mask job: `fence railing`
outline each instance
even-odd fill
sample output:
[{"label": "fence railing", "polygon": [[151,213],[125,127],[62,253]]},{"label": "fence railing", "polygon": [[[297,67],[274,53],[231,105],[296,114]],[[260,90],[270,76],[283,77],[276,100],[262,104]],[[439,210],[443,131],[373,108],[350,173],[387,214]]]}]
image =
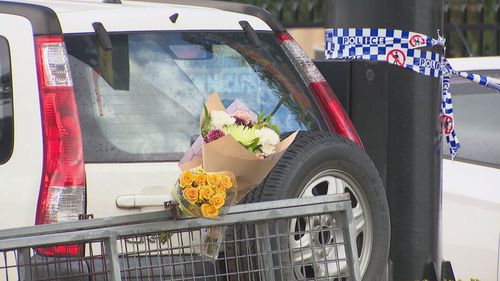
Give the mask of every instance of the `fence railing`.
[{"label": "fence railing", "polygon": [[[447,57],[479,56],[500,55],[500,0],[444,0],[444,34],[447,39]],[[231,0],[229,1],[247,3],[263,7],[274,15],[289,28],[298,27],[324,27],[325,2],[326,0]],[[434,37],[435,34],[428,34]]]},{"label": "fence railing", "polygon": [[[359,269],[351,205],[348,195],[341,194],[234,206],[221,220],[210,220],[198,218],[184,218],[172,220],[172,212],[168,210],[152,213],[103,219],[20,228],[0,231],[0,280],[196,280],[360,280]],[[202,254],[201,248],[210,245],[210,241],[201,239],[204,233],[221,229],[225,229],[225,238],[216,259]],[[79,245],[85,249],[85,254],[71,257],[63,256],[50,257],[39,255],[35,249]]]},{"label": "fence railing", "polygon": [[445,0],[444,13],[444,22],[445,36],[447,39],[448,53],[450,57],[475,56],[500,55],[500,0]]}]

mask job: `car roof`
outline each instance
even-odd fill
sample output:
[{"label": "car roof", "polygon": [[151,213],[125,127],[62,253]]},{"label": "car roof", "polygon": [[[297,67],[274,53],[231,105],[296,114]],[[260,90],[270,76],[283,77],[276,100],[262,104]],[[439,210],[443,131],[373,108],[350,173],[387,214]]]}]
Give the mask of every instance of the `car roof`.
[{"label": "car roof", "polygon": [[[94,32],[92,23],[101,22],[108,31],[174,30],[242,30],[239,21],[247,21],[255,30],[264,31],[272,31],[271,25],[279,26],[268,13],[256,7],[241,4],[233,5],[215,1],[167,1],[160,3],[154,1],[124,1],[118,4],[94,0],[74,0],[70,1],[54,0],[13,0],[9,1],[0,1],[2,13],[7,13],[3,7],[9,4],[27,4],[50,9],[56,14],[62,33],[79,33]],[[178,14],[177,20],[173,22],[168,18],[174,14]],[[32,22],[33,28],[37,29],[38,24]],[[256,15],[248,14],[249,11]]]}]

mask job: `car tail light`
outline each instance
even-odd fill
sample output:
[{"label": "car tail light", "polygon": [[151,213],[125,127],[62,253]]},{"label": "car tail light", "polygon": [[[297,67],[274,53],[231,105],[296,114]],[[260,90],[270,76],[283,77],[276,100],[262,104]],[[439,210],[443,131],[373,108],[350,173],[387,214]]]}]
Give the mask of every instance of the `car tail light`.
[{"label": "car tail light", "polygon": [[[44,149],[43,166],[43,171],[37,209],[36,224],[48,224],[66,221],[77,221],[80,215],[85,213],[86,200],[85,195],[85,183],[82,141],[78,115],[67,54],[62,36],[41,36],[35,38],[38,80],[41,106]],[[73,256],[82,254],[82,249],[77,245],[66,245],[36,249],[40,254],[53,255]]]},{"label": "car tail light", "polygon": [[354,142],[363,148],[361,140],[348,116],[329,85],[313,62],[293,38],[287,33],[280,33],[278,39],[290,58],[292,62],[308,84],[310,90],[325,120],[330,131],[335,132]]}]

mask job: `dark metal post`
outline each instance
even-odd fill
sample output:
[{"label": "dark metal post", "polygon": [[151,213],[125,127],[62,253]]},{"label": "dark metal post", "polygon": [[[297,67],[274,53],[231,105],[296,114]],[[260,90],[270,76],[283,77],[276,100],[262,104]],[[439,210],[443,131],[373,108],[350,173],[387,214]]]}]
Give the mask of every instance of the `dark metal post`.
[{"label": "dark metal post", "polygon": [[[479,20],[478,20],[481,25],[485,25],[485,5],[484,0],[480,0],[477,5],[478,5],[478,14]],[[484,56],[486,51],[484,48],[484,38],[485,30],[483,29],[484,30],[479,30],[478,41],[478,50],[479,48],[478,55],[480,56]],[[486,54],[486,55],[490,55],[488,54]]]},{"label": "dark metal post", "polygon": [[[440,79],[425,76],[385,63],[353,62],[350,75],[350,97],[348,110],[365,144],[367,151],[372,157],[386,183],[387,195],[391,213],[392,235],[390,257],[393,263],[393,280],[404,281],[425,280],[436,280],[439,275],[441,262],[440,225],[442,189],[441,182],[441,140],[439,114],[440,98]],[[326,27],[366,27],[399,29],[418,32],[437,37],[437,29],[443,30],[443,0],[376,0],[333,0],[326,3]]]},{"label": "dark metal post", "polygon": [[496,53],[499,54],[500,54],[500,28],[497,26],[500,25],[500,0],[497,0],[494,6],[495,8],[495,20],[494,24],[496,24],[497,25],[496,36]]}]

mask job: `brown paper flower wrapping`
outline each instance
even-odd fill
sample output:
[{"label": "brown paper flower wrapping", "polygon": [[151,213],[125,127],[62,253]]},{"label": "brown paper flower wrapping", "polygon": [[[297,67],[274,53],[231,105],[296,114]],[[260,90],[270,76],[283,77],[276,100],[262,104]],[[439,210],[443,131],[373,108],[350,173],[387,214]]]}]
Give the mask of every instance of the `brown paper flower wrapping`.
[{"label": "brown paper flower wrapping", "polygon": [[[297,132],[295,132],[279,143],[276,147],[275,153],[264,159],[260,159],[254,154],[247,150],[232,137],[228,135],[209,143],[204,143],[200,137],[187,152],[179,163],[179,167],[184,171],[190,169],[200,166],[207,172],[230,171],[234,173],[238,186],[238,191],[236,197],[236,202],[240,201],[246,194],[262,182],[279,160],[283,154],[295,139]],[[205,105],[209,113],[214,110],[226,110],[223,105],[218,94],[214,93],[208,97]],[[255,115],[245,106],[240,106],[239,110],[247,110],[250,115]],[[204,121],[204,114],[201,114],[200,121],[200,128]]]},{"label": "brown paper flower wrapping", "polygon": [[[223,215],[229,207],[238,202],[250,191],[262,182],[279,160],[283,154],[295,139],[297,131],[277,144],[274,153],[263,159],[259,158],[253,153],[246,149],[230,135],[226,135],[216,140],[209,143],[204,143],[202,137],[199,137],[188,150],[179,163],[179,167],[184,171],[201,167],[206,173],[217,173],[221,171],[229,171],[234,175],[233,179],[235,184],[234,189],[227,193],[226,202],[219,215]],[[198,253],[216,259],[218,255],[222,241],[224,237],[226,227],[219,226],[217,227],[210,227],[202,230],[202,243]],[[248,116],[255,117],[254,113],[240,101],[235,101],[227,110],[223,105],[218,94],[214,93],[208,97],[205,105],[208,112],[217,111],[225,111],[230,114],[239,111],[247,112]],[[176,186],[173,191],[174,198],[178,202],[181,209],[185,214],[195,217],[202,217],[208,212],[203,212],[200,206],[196,206],[187,200],[185,196],[181,193],[182,188],[178,181]],[[200,132],[204,122],[204,113],[202,113],[200,119]]]}]

